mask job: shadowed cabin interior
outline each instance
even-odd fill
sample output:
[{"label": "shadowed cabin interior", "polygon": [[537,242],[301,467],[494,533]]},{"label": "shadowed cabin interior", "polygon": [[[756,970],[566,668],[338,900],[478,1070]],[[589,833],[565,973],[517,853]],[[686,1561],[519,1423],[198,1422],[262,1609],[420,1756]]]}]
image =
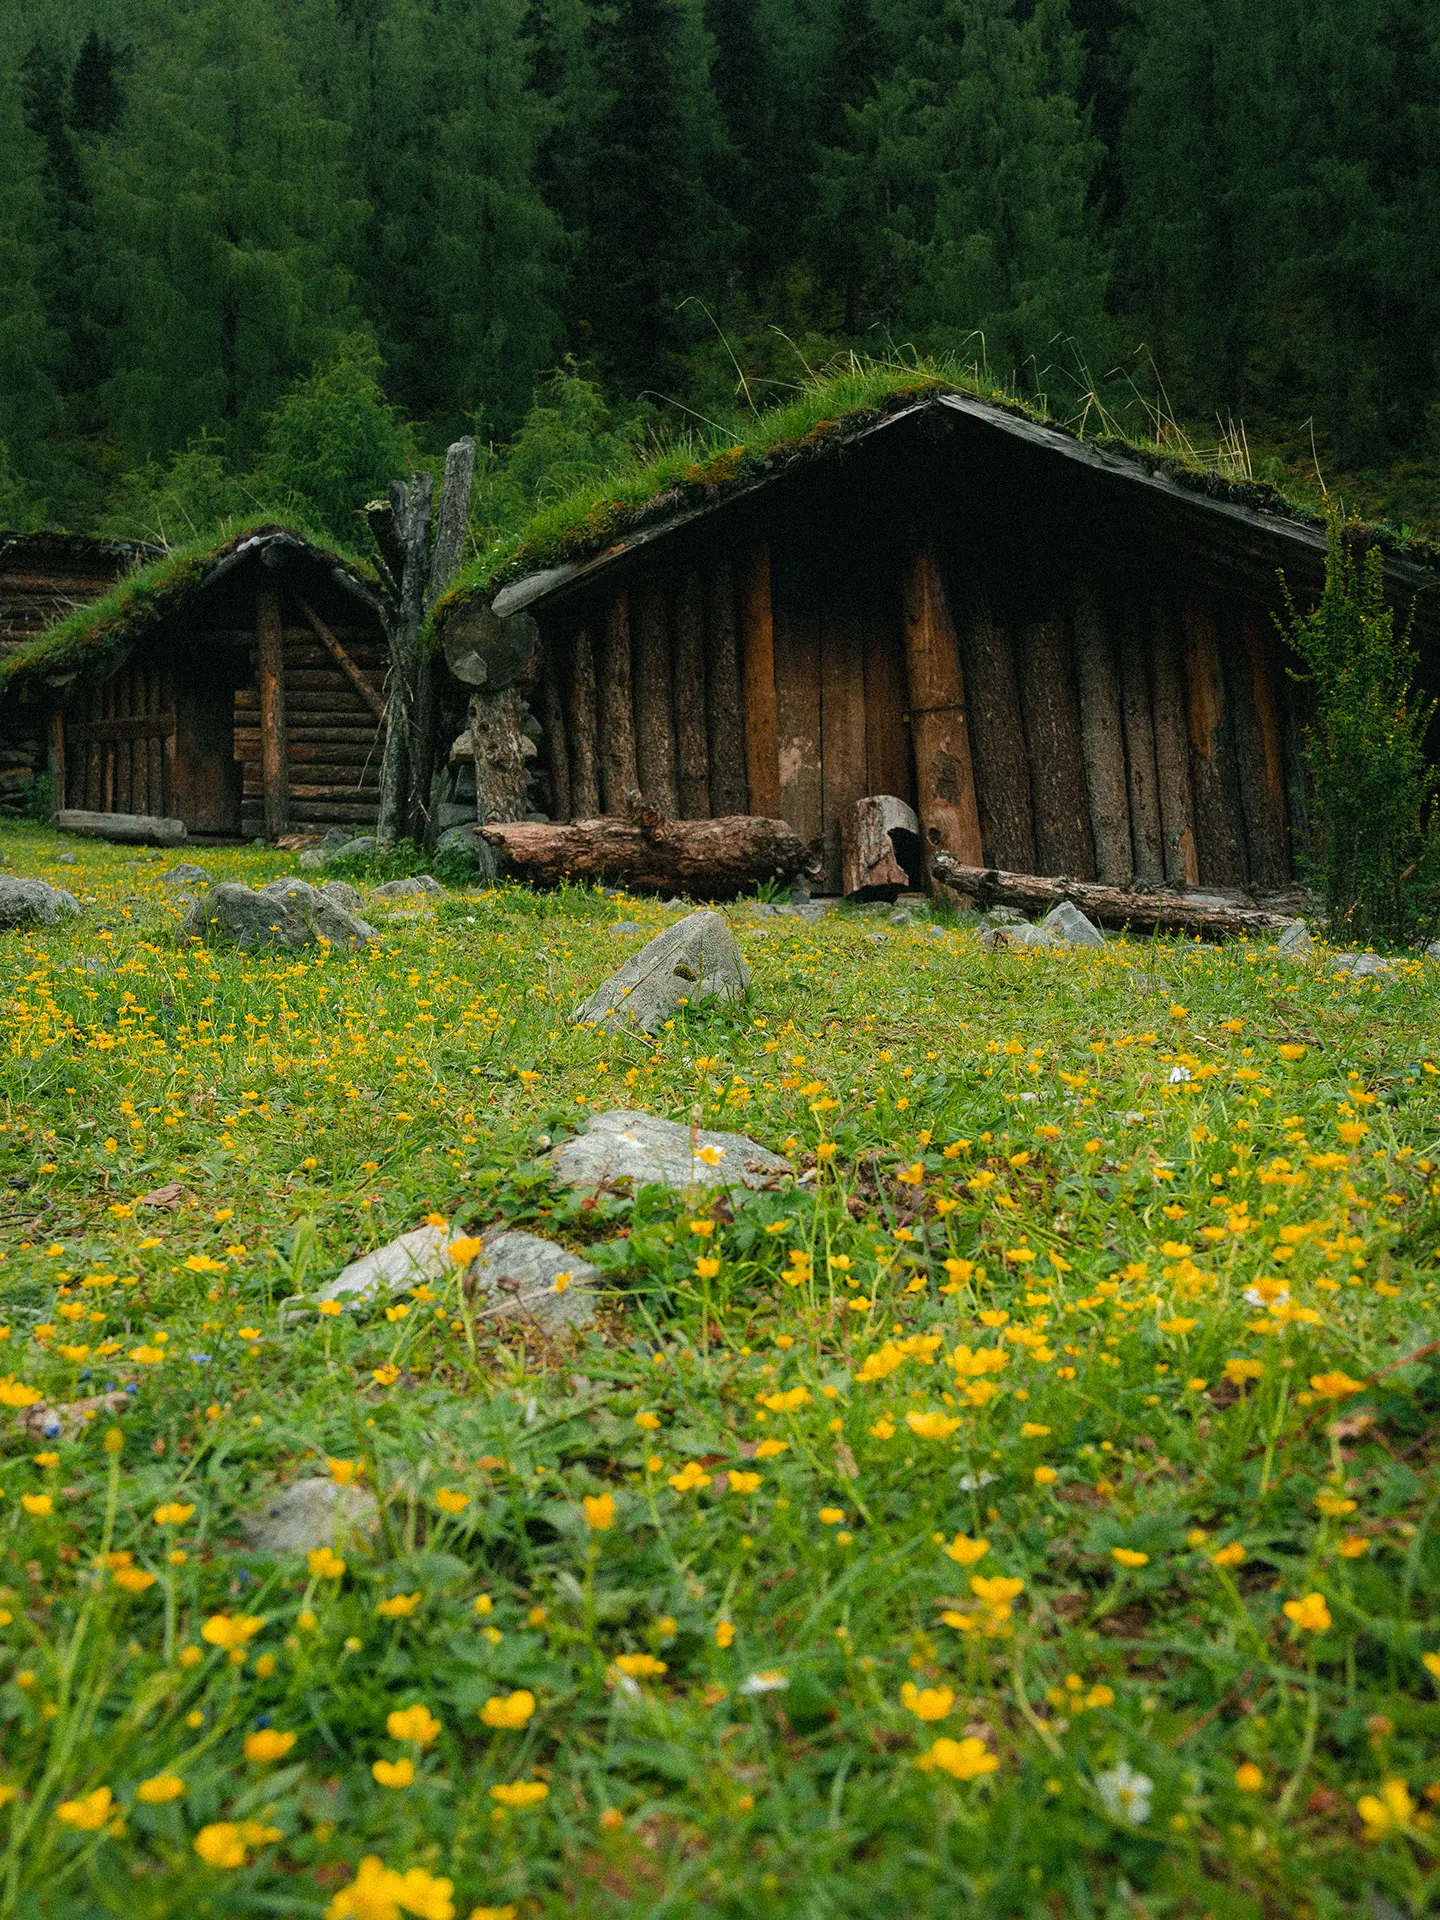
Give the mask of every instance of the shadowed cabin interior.
[{"label": "shadowed cabin interior", "polygon": [[281,530],[266,530],[218,551],[190,589],[168,597],[109,670],[87,672],[83,654],[75,673],[49,678],[60,699],[52,721],[52,766],[60,808],[178,818],[195,837],[234,838],[374,825],[377,812],[387,650],[371,585],[332,556]]},{"label": "shadowed cabin interior", "polygon": [[[622,811],[632,790],[675,818],[747,812],[780,816],[818,849],[827,891],[840,885],[840,810],[865,794],[892,793],[917,808],[925,841],[966,864],[1091,879],[1270,890],[1287,884],[1305,827],[1302,697],[1275,619],[1284,609],[1277,568],[1306,605],[1323,584],[1324,536],[1315,526],[1183,486],[1139,461],[979,402],[947,395],[825,443],[730,497],[638,533],[592,559],[517,581],[494,597],[495,615],[530,612],[544,642],[536,708],[554,818]],[[1433,575],[1393,559],[1386,567],[1398,606],[1423,587],[1418,636],[1433,622]]]}]

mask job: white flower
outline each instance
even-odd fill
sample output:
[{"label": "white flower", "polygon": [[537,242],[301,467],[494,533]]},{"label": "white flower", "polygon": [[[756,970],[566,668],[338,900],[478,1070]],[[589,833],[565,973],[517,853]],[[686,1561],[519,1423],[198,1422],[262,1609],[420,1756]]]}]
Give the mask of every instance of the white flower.
[{"label": "white flower", "polygon": [[1113,1769],[1097,1777],[1096,1784],[1104,1808],[1113,1818],[1137,1826],[1144,1824],[1150,1816],[1150,1802],[1154,1784],[1150,1778],[1133,1769],[1123,1760]]},{"label": "white flower", "polygon": [[789,1684],[788,1677],[778,1670],[763,1670],[749,1676],[738,1689],[740,1693],[751,1696],[786,1690]]},{"label": "white flower", "polygon": [[1291,1296],[1288,1287],[1283,1286],[1276,1288],[1272,1286],[1264,1293],[1257,1287],[1252,1287],[1245,1290],[1243,1297],[1246,1302],[1255,1308],[1287,1305]]},{"label": "white flower", "polygon": [[1171,1070],[1168,1076],[1168,1083],[1172,1085],[1190,1081],[1192,1077],[1190,1070],[1182,1065],[1175,1065]]}]

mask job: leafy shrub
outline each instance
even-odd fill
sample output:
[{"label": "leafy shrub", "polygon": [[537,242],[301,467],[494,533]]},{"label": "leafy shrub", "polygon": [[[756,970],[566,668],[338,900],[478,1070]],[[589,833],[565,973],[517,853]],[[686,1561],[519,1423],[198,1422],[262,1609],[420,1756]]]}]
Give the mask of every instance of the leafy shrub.
[{"label": "leafy shrub", "polygon": [[1287,635],[1303,660],[1316,697],[1316,713],[1306,740],[1306,763],[1314,791],[1308,865],[1321,891],[1328,930],[1350,942],[1409,944],[1433,930],[1440,904],[1440,822],[1436,808],[1437,771],[1427,763],[1424,741],[1435,703],[1414,693],[1415,656],[1408,628],[1397,637],[1391,610],[1385,605],[1382,555],[1376,546],[1357,554],[1342,512],[1333,505],[1327,512],[1328,538],[1325,590],[1314,611],[1301,615],[1286,588]]}]

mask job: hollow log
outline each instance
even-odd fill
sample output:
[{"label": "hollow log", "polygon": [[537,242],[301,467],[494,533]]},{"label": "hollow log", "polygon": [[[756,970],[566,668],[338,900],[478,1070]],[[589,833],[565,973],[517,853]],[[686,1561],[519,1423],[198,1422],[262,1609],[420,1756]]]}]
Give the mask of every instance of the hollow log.
[{"label": "hollow log", "polygon": [[1207,599],[1188,595],[1182,604],[1191,786],[1200,875],[1205,885],[1242,885],[1248,877],[1243,839],[1216,610]]},{"label": "hollow log", "polygon": [[1018,635],[1018,676],[1030,773],[1036,864],[1046,872],[1075,874],[1085,879],[1095,875],[1094,851],[1087,806],[1078,698],[1072,679],[1070,651],[1064,620],[1053,617],[1024,626]]},{"label": "hollow log", "polygon": [[805,851],[798,837],[784,820],[735,815],[704,821],[664,820],[648,812],[639,817],[604,817],[559,824],[516,823],[488,825],[481,830],[511,874],[535,886],[556,886],[566,881],[619,883],[634,891],[705,898],[733,897],[769,880],[789,878],[799,870]]},{"label": "hollow log", "polygon": [[1159,932],[1213,940],[1239,934],[1276,933],[1291,923],[1289,917],[1212,894],[1188,894],[1163,890],[1135,891],[1104,884],[962,866],[941,852],[931,860],[932,877],[982,909],[1003,905],[1031,914],[1043,914],[1068,900],[1101,926],[1146,933]]},{"label": "hollow log", "polygon": [[663,810],[690,819],[708,818],[711,812],[710,775],[705,706],[705,623],[700,576],[688,568],[680,579],[673,609],[673,643],[674,737],[678,804],[667,808],[649,786],[643,789]]},{"label": "hollow log", "polygon": [[1097,877],[1107,885],[1128,882],[1133,869],[1122,721],[1115,655],[1105,609],[1093,581],[1080,581],[1073,618],[1084,760]]},{"label": "hollow log", "polygon": [[893,795],[862,796],[844,809],[839,820],[842,857],[842,892],[848,897],[858,899],[892,899],[911,884],[910,867],[918,867],[922,857],[919,820],[911,808]]},{"label": "hollow log", "polygon": [[1167,601],[1157,598],[1153,612],[1152,664],[1154,737],[1165,881],[1172,886],[1198,883],[1199,865],[1194,833],[1183,671],[1173,611]]},{"label": "hollow log", "polygon": [[572,634],[570,646],[569,704],[567,716],[570,754],[570,789],[571,811],[578,817],[591,817],[599,812],[600,801],[597,734],[597,700],[594,656],[588,628],[581,627]]},{"label": "hollow log", "polygon": [[1144,621],[1139,605],[1128,608],[1121,625],[1119,655],[1121,705],[1127,774],[1135,878],[1144,885],[1159,885],[1165,878],[1164,851]]},{"label": "hollow log", "polygon": [[918,813],[927,850],[942,849],[958,860],[976,864],[984,857],[966,710],[966,690],[957,638],[936,556],[927,544],[914,550],[905,574],[904,607],[906,667]]},{"label": "hollow log", "polygon": [[709,577],[706,694],[709,773],[709,811],[718,815],[744,814],[749,805],[745,740],[745,717],[742,690],[734,578],[729,560],[722,555],[716,559]]},{"label": "hollow log", "polygon": [[638,785],[633,709],[631,640],[627,597],[622,593],[609,607],[603,624],[596,666],[599,771],[601,804],[612,813],[619,812]]},{"label": "hollow log", "polygon": [[[637,773],[641,789],[669,814],[677,810],[677,791],[668,622],[665,591],[662,582],[652,578],[631,591],[631,629]],[[607,795],[607,805],[616,804]]]}]

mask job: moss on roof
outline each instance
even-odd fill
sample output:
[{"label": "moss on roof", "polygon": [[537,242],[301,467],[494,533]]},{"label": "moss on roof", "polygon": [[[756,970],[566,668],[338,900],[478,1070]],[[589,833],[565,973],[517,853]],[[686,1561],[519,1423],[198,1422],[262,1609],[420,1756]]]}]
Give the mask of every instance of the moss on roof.
[{"label": "moss on roof", "polygon": [[94,601],[76,609],[0,661],[0,694],[18,689],[40,678],[83,671],[89,677],[103,677],[122,663],[139,639],[190,595],[204,587],[218,565],[251,538],[284,534],[302,542],[319,564],[342,567],[370,588],[379,584],[371,566],[354,554],[336,552],[306,530],[272,521],[227,523],[190,543],[172,549],[124,576]]},{"label": "moss on roof", "polygon": [[[1207,498],[1281,515],[1309,527],[1324,528],[1314,502],[1206,462],[1177,430],[1163,441],[1125,436],[1102,408],[1093,413],[1103,430],[1086,433],[1088,416],[1077,424],[1055,420],[1045,408],[974,372],[938,362],[866,363],[851,360],[839,374],[808,380],[795,400],[758,413],[739,440],[691,436],[656,455],[631,457],[600,480],[539,512],[517,531],[503,536],[463,569],[430,615],[431,636],[459,605],[551,566],[583,561],[644,528],[719,503],[763,476],[822,453],[886,417],[946,393],[976,399],[1143,464]],[[1369,530],[1388,551],[1440,568],[1440,547],[1382,524]]]}]

